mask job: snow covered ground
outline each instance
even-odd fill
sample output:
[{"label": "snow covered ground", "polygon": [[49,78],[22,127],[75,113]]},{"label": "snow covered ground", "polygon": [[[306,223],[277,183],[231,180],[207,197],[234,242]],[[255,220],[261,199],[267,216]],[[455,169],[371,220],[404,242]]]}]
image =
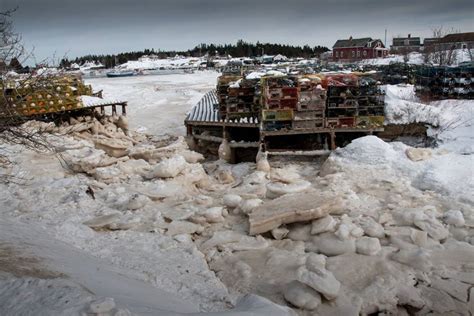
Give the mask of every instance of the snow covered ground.
[{"label": "snow covered ground", "polygon": [[[422,53],[416,52],[410,52],[406,57],[402,55],[390,55],[385,58],[381,58],[367,59],[360,62],[361,64],[380,65],[388,65],[391,63],[401,63],[405,62],[405,57],[407,63],[410,64],[420,65],[425,63],[425,59]],[[452,62],[453,66],[460,64],[459,63],[472,61],[472,55],[474,54],[474,50],[469,51],[469,49],[457,49],[453,51]]]},{"label": "snow covered ground", "polygon": [[[227,315],[292,315],[292,311],[282,306],[289,306],[300,315],[355,315],[382,312],[393,315],[428,314],[472,315],[474,308],[474,238],[473,101],[447,100],[424,104],[416,99],[412,86],[387,86],[387,116],[390,122],[425,122],[434,126],[429,130],[438,141],[438,148],[413,148],[400,143],[386,143],[373,135],[361,138],[332,153],[325,163],[286,161],[268,165],[264,155],[259,155],[259,162],[230,165],[222,161],[202,162],[202,157],[189,149],[182,137],[184,115],[207,89],[214,86],[217,73],[201,72],[197,74],[88,80],[96,89],[103,89],[106,97],[129,100],[130,131],[124,119],[88,119],[57,127],[42,123],[28,123],[26,129],[44,128],[57,153],[36,153],[17,145],[2,144],[2,148],[14,163],[0,171],[16,180],[0,184],[0,309],[7,315],[69,315],[84,312],[94,315],[164,314],[227,311]],[[141,127],[156,135],[172,135],[152,138],[133,131]],[[248,296],[239,302],[237,298],[250,293],[260,296]]]},{"label": "snow covered ground", "polygon": [[140,60],[130,61],[127,62],[118,66],[118,68],[131,69],[175,69],[198,68],[202,62],[203,64],[208,60],[205,58],[201,58],[178,56],[171,58],[161,59],[145,57],[140,58]]}]

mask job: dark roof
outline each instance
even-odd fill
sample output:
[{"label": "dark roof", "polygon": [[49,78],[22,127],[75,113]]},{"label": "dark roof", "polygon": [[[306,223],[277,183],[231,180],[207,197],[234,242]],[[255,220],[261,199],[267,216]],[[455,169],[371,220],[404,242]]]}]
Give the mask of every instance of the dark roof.
[{"label": "dark roof", "polygon": [[366,46],[368,42],[372,41],[372,38],[368,37],[367,38],[351,39],[337,40],[333,47],[333,48],[350,47],[364,47]]},{"label": "dark roof", "polygon": [[406,39],[414,40],[418,40],[421,38],[419,37],[400,37],[398,38],[393,38],[393,40],[408,40]]},{"label": "dark roof", "polygon": [[[416,45],[420,45],[420,37],[409,37],[411,38],[405,37],[407,38],[393,38],[393,46],[406,46]],[[406,41],[408,41],[408,44],[406,45]]]},{"label": "dark roof", "polygon": [[474,42],[474,32],[469,32],[465,33],[461,33],[449,34],[445,36],[438,41],[441,43],[447,43],[466,42]]}]

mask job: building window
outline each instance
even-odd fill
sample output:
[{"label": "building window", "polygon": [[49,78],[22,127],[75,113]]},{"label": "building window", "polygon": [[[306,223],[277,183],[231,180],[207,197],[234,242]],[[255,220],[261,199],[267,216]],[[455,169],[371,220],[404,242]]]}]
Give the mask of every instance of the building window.
[{"label": "building window", "polygon": [[357,57],[360,58],[360,51],[357,51]]},{"label": "building window", "polygon": [[340,52],[340,56],[342,59],[343,55],[343,51]]},{"label": "building window", "polygon": [[367,51],[364,50],[363,52],[363,56],[366,57],[367,55]]},{"label": "building window", "polygon": [[339,54],[336,50],[335,55],[337,59],[339,56]]},{"label": "building window", "polygon": [[355,52],[356,51],[352,50],[352,58],[356,57],[355,56]]}]

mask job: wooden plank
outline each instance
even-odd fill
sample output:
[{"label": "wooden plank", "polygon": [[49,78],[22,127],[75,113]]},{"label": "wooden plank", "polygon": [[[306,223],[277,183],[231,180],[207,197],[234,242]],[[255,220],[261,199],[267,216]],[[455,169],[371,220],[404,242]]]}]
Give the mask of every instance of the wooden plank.
[{"label": "wooden plank", "polygon": [[321,156],[330,154],[332,152],[329,150],[286,150],[284,149],[280,150],[276,149],[272,149],[267,151],[268,155],[275,156]]}]

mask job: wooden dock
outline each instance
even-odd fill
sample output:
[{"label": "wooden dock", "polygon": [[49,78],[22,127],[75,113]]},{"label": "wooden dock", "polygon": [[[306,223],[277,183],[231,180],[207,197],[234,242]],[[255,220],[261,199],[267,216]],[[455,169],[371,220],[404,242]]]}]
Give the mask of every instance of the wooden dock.
[{"label": "wooden dock", "polygon": [[[218,109],[218,100],[216,91],[212,90],[205,94],[203,98],[189,112],[185,120],[187,136],[200,145],[198,148],[202,151],[210,150],[209,146],[217,146],[226,138],[232,151],[250,150],[254,153],[249,156],[256,155],[260,146],[271,155],[290,155],[309,156],[324,155],[333,150],[346,144],[355,138],[384,131],[383,127],[373,128],[355,127],[333,128],[324,127],[270,130],[264,130],[260,117],[246,117],[235,119],[227,119],[220,116]],[[235,162],[240,161],[238,152],[232,154]]]}]

